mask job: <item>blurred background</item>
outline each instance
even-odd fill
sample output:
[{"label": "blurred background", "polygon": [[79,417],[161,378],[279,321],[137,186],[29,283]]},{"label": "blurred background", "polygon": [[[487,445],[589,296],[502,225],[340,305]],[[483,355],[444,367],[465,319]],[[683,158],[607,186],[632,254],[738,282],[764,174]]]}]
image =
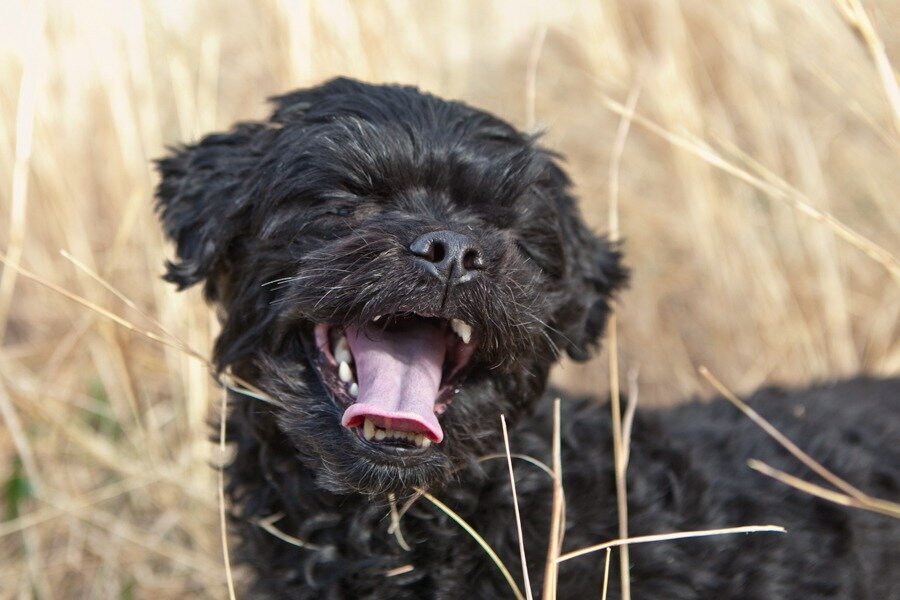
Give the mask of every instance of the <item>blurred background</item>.
[{"label": "blurred background", "polygon": [[[662,405],[710,393],[695,371],[701,363],[742,394],[764,384],[799,384],[861,372],[885,374],[900,372],[900,227],[899,100],[889,57],[900,56],[900,1],[867,0],[862,21],[853,0],[719,0],[472,1],[396,0],[382,2],[161,0],[77,1],[2,0],[0,15],[0,252],[45,283],[7,266],[0,279],[0,598],[221,598],[226,594],[219,533],[214,449],[207,421],[220,396],[203,362],[112,321],[106,310],[138,328],[169,330],[205,356],[216,328],[196,289],[178,295],[159,278],[170,248],[161,238],[153,211],[154,159],[178,142],[268,114],[265,97],[341,74],[377,82],[401,82],[482,107],[527,130],[546,130],[544,144],[565,155],[588,222],[599,231],[610,231],[610,202],[618,201],[618,226],[634,281],[619,302],[618,345],[622,374],[637,373],[641,405]],[[606,350],[592,362],[558,368],[555,381],[570,390],[606,396],[609,381]],[[130,300],[118,297],[88,272],[97,273]]]}]

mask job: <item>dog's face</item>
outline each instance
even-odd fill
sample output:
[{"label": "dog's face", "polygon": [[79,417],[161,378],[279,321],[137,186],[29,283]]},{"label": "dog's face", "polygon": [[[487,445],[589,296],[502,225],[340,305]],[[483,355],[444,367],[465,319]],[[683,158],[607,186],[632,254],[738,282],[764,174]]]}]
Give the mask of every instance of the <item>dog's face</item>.
[{"label": "dog's face", "polygon": [[498,448],[500,414],[515,422],[543,393],[549,369],[563,350],[579,360],[586,357],[602,332],[612,292],[626,280],[616,252],[586,229],[568,192],[568,180],[549,154],[509,125],[485,113],[401,87],[367,85],[344,79],[275,99],[277,107],[269,123],[243,125],[179,150],[160,162],[159,204],[165,231],[177,244],[178,263],[170,263],[167,278],[183,287],[205,280],[207,297],[218,305],[224,326],[214,353],[219,368],[229,367],[273,397],[279,406],[260,405],[255,412],[273,415],[278,430],[323,487],[335,492],[403,492],[439,484],[465,463]]}]

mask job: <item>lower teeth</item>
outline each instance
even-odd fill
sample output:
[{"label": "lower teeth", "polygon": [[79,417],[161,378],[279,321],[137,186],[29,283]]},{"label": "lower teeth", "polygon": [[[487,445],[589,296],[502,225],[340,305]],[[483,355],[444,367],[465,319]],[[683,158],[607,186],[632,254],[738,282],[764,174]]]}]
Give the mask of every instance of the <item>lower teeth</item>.
[{"label": "lower teeth", "polygon": [[426,448],[431,445],[431,440],[421,433],[407,432],[380,428],[375,425],[374,422],[367,418],[364,422],[363,427],[363,433],[366,440],[370,440],[381,441],[387,439],[394,439],[408,441],[414,443],[416,447],[422,448]]}]

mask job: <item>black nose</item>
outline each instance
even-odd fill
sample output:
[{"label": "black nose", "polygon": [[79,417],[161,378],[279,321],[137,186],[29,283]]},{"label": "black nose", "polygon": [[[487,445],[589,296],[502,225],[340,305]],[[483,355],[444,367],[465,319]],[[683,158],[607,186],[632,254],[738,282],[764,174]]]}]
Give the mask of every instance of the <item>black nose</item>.
[{"label": "black nose", "polygon": [[438,231],[424,234],[415,240],[409,247],[415,258],[416,263],[426,271],[443,281],[448,281],[452,283],[461,283],[468,281],[477,276],[478,272],[484,268],[484,261],[481,249],[472,239],[465,235],[450,231]]}]

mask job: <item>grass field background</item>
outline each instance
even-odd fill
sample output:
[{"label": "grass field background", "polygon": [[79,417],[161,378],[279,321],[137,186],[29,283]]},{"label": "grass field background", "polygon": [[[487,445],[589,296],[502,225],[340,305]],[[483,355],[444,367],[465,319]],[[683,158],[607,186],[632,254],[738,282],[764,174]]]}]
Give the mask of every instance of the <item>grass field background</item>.
[{"label": "grass field background", "polygon": [[[642,405],[659,405],[710,392],[695,370],[702,363],[739,393],[768,383],[797,384],[864,371],[884,374],[900,372],[900,162],[900,102],[888,57],[900,56],[900,1],[865,2],[871,31],[849,1],[705,0],[374,2],[184,1],[6,0],[0,7],[0,247],[7,261],[138,326],[156,330],[147,314],[203,354],[209,349],[216,325],[195,289],[178,295],[158,277],[171,248],[160,237],[152,207],[153,160],[166,146],[266,114],[265,97],[342,74],[376,82],[401,82],[487,109],[527,130],[546,130],[544,144],[565,155],[587,219],[599,232],[609,230],[610,201],[618,203],[618,225],[634,281],[619,301],[618,344],[622,373],[636,373]],[[207,418],[219,395],[202,362],[135,332],[8,267],[0,277],[0,598],[220,598],[226,594],[219,535],[214,449],[208,442]],[[609,384],[605,355],[583,365],[564,364],[555,381],[572,391],[604,395]],[[132,308],[86,272],[96,272],[134,302]]]}]

